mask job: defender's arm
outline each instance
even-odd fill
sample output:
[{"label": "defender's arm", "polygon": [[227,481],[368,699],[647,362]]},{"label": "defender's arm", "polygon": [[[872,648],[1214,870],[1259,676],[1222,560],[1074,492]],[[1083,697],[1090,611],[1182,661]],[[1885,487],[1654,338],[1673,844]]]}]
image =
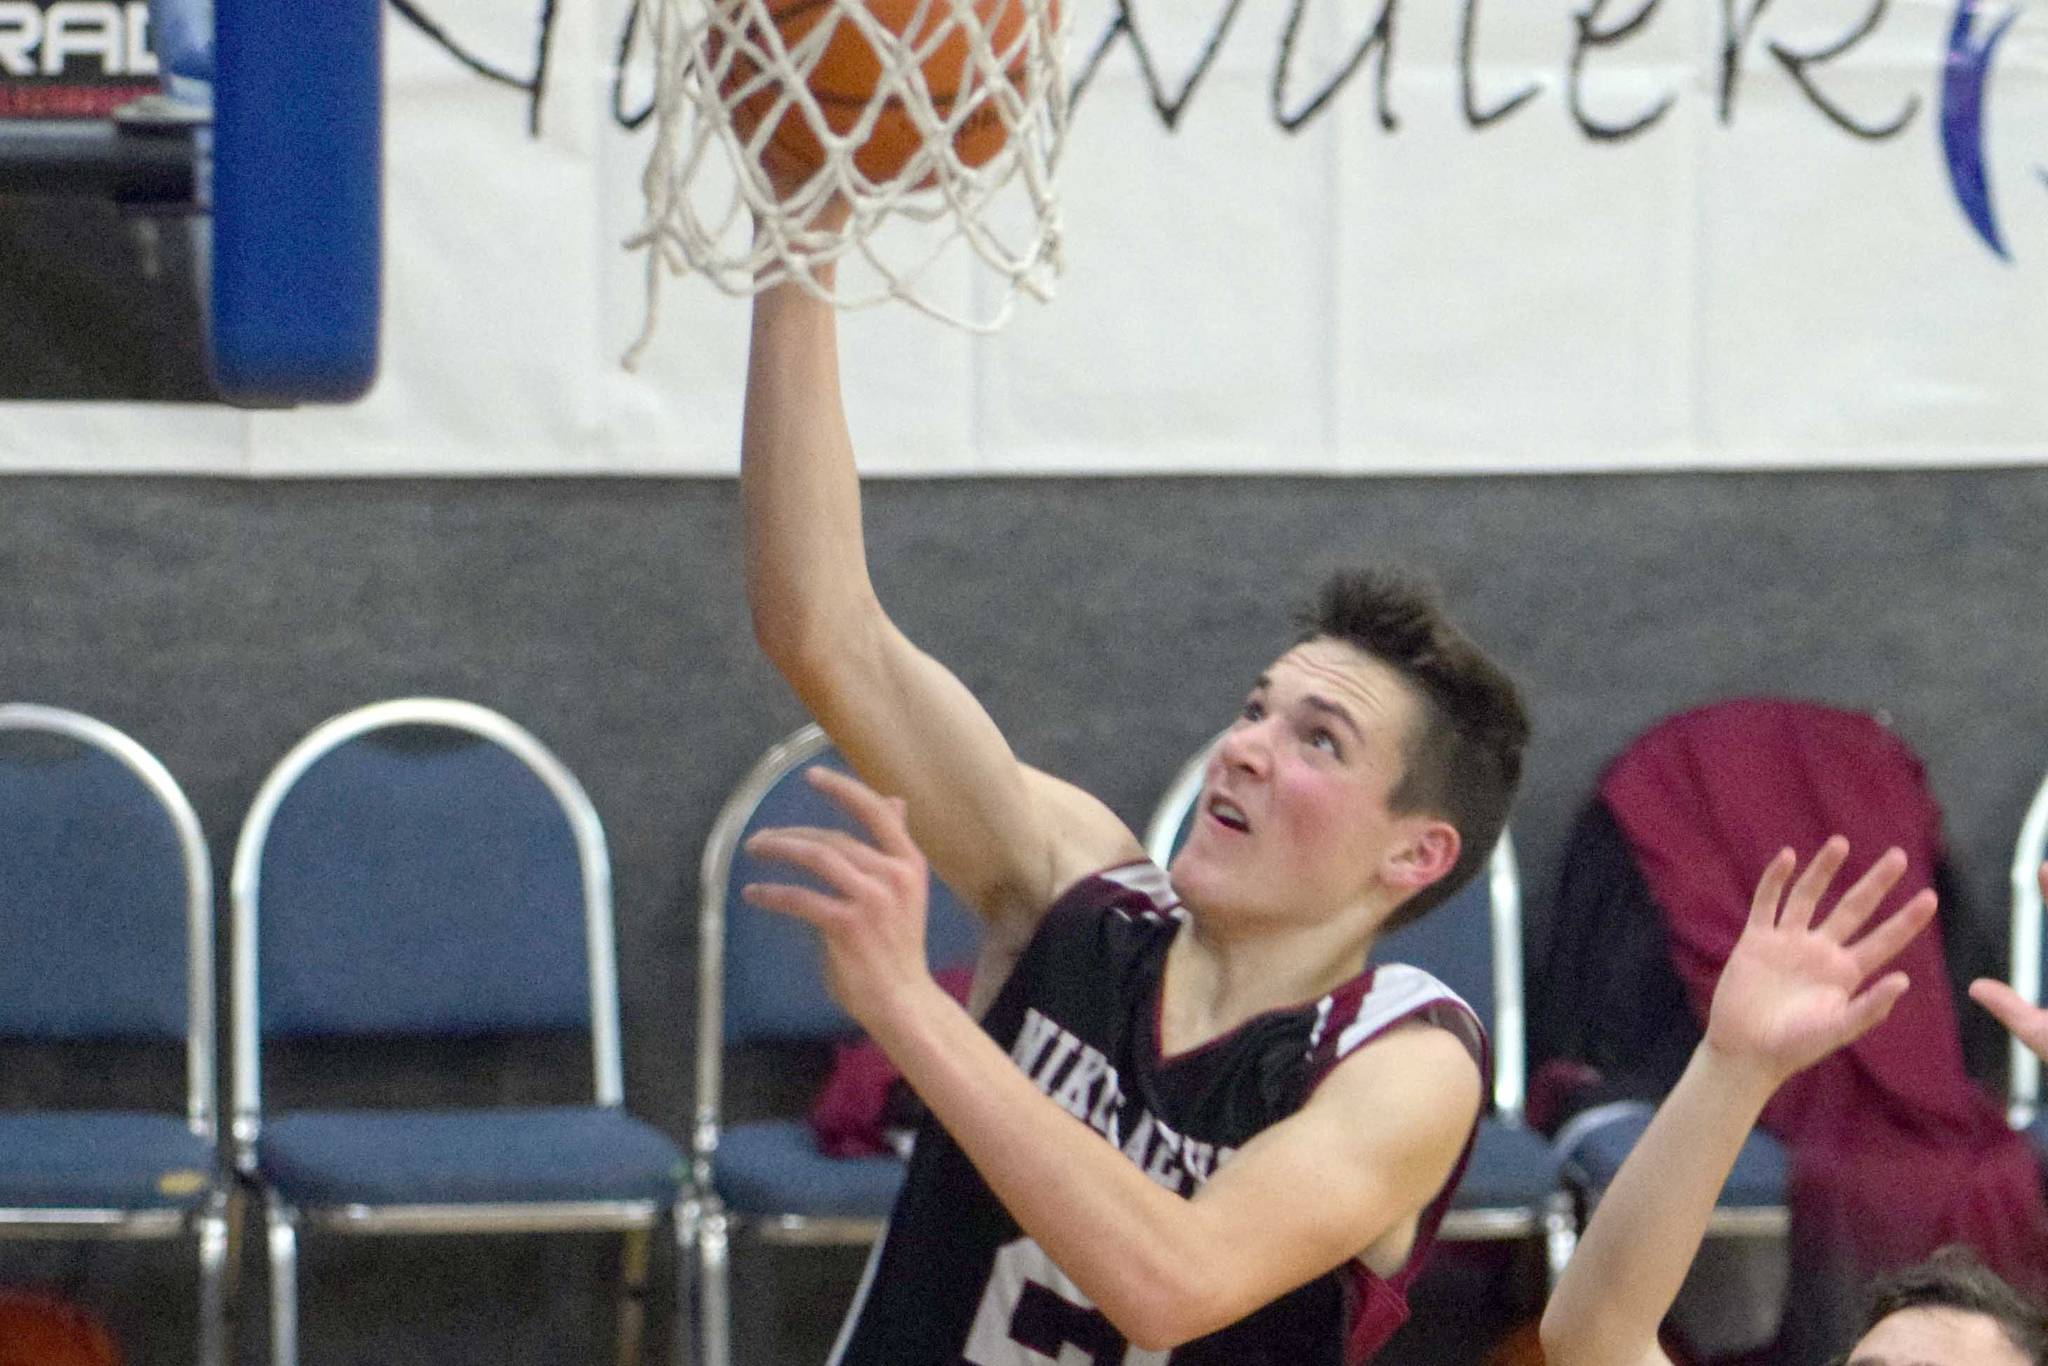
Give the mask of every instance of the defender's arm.
[{"label": "defender's arm", "polygon": [[1933,892],[1923,891],[1869,933],[1857,936],[1907,865],[1896,848],[1875,862],[1817,924],[1816,909],[1849,852],[1839,835],[1827,842],[1786,894],[1796,863],[1791,850],[1781,851],[1758,881],[1749,920],[1717,983],[1706,1035],[1685,1073],[1606,1192],[1546,1308],[1540,1335],[1551,1366],[1639,1366],[1667,1361],[1657,1346],[1657,1332],[1681,1286],[1738,1150],[1772,1093],[1784,1080],[1858,1038],[1885,1018],[1909,984],[1899,971],[1870,981],[1932,917]]}]

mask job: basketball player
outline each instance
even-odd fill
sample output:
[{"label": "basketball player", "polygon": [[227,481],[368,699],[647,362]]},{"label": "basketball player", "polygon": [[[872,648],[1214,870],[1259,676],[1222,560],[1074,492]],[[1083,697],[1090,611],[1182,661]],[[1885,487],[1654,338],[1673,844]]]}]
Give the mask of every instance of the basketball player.
[{"label": "basketball player", "polygon": [[[1760,878],[1747,924],[1716,986],[1705,1039],[1602,1199],[1544,1314],[1541,1339],[1549,1366],[1669,1366],[1656,1336],[1695,1255],[1715,1202],[1743,1141],[1779,1084],[1882,1022],[1908,985],[1899,971],[1864,986],[1926,924],[1934,911],[1934,894],[1924,890],[1865,936],[1855,937],[1905,868],[1905,855],[1892,849],[1863,875],[1817,925],[1816,912],[1848,849],[1839,837],[1825,845],[1795,882],[1792,852],[1782,852]],[[1968,1256],[1951,1251],[1878,1284],[1864,1334],[1840,1366],[2048,1366],[2048,1316]],[[1979,979],[1970,992],[2037,1053],[2048,1054],[2048,1012],[2030,1006],[2006,984]],[[2048,864],[2039,873],[2048,894]]]},{"label": "basketball player", "polygon": [[[1367,1360],[1406,1315],[1404,1291],[1429,1246],[1480,1111],[1485,1044],[1469,1008],[1419,970],[1365,967],[1375,936],[1444,899],[1482,864],[1503,827],[1528,729],[1513,684],[1411,588],[1365,575],[1332,581],[1302,639],[1259,676],[1213,762],[1170,882],[1120,820],[1094,798],[1021,762],[961,682],[902,635],[878,604],[867,574],[855,464],[840,401],[833,311],[787,285],[755,300],[743,453],[747,586],[758,641],[865,783],[821,773],[813,779],[857,817],[867,838],[814,829],[761,833],[749,848],[821,879],[829,892],[777,884],[748,889],[752,903],[805,918],[822,932],[833,994],[889,1054],[930,1109],[904,1189],[832,1359],[847,1366],[1032,1366],[1039,1363],[1334,1366]],[[969,1015],[934,984],[923,954],[925,861],[987,924]]]}]

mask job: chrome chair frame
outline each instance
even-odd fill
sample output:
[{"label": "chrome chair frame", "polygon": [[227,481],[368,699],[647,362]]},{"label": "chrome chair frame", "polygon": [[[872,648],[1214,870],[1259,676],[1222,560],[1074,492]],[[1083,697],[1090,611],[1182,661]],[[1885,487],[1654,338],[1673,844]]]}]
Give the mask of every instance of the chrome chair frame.
[{"label": "chrome chair frame", "polygon": [[[2043,997],[2043,903],[2036,872],[2048,854],[2048,779],[2044,779],[2029,804],[2016,841],[2010,872],[2012,895],[2010,983],[2025,1000],[2039,1005]],[[2016,1130],[2026,1130],[2035,1123],[2040,1109],[2041,1060],[2015,1036],[2009,1043],[2008,1123]]]},{"label": "chrome chair frame", "polygon": [[[1504,1124],[1522,1128],[1526,1089],[1526,1019],[1523,991],[1520,881],[1511,834],[1504,828],[1487,864],[1495,1017],[1487,1023],[1494,1063],[1491,1091],[1494,1117]],[[1554,1282],[1576,1249],[1578,1226],[1572,1194],[1561,1186],[1537,1209],[1516,1208],[1449,1210],[1439,1228],[1438,1238],[1449,1241],[1517,1241],[1541,1237],[1549,1276]],[[1149,857],[1162,868],[1167,867],[1177,847],[1184,822],[1203,785],[1208,765],[1227,731],[1213,738],[1180,768],[1155,807],[1142,840]]]},{"label": "chrome chair frame", "polygon": [[[731,1243],[742,1231],[739,1217],[725,1208],[713,1185],[712,1167],[720,1136],[723,1099],[726,892],[734,848],[752,813],[786,775],[829,749],[832,743],[819,726],[809,722],[767,750],[728,797],[713,822],[700,864],[699,884],[696,1103],[691,1140],[691,1223],[695,1232],[698,1327],[702,1366],[727,1366],[731,1359],[729,1277]],[[885,1220],[844,1217],[823,1218],[787,1214],[752,1222],[749,1231],[763,1242],[787,1246],[858,1246],[873,1243],[881,1235]]]},{"label": "chrome chair frame", "polygon": [[[308,733],[272,768],[252,803],[237,845],[230,881],[232,950],[233,1143],[237,1171],[253,1179],[263,1118],[258,944],[262,857],[272,821],[296,782],[327,754],[373,731],[402,726],[435,726],[465,732],[509,750],[550,790],[568,821],[581,869],[588,967],[594,1104],[619,1109],[624,1105],[611,872],[603,825],[583,786],[566,765],[524,728],[492,709],[452,698],[414,697],[372,703],[331,718]],[[689,1247],[694,1214],[685,1195],[667,1209],[649,1200],[297,1208],[266,1191],[267,1250],[271,1277],[271,1359],[275,1366],[297,1366],[297,1241],[300,1228],[350,1234],[625,1232],[618,1362],[624,1366],[638,1360],[651,1240],[663,1218],[673,1218],[679,1250]],[[679,1255],[675,1359],[684,1360],[687,1257]]]},{"label": "chrome chair frame", "polygon": [[[155,756],[121,730],[77,711],[33,703],[0,704],[0,731],[56,735],[97,750],[120,762],[158,801],[172,825],[180,851],[185,884],[187,991],[185,1120],[189,1129],[218,1157],[214,989],[214,912],[211,856],[197,814],[176,780]],[[208,1173],[214,1188],[195,1211],[96,1209],[0,1209],[0,1237],[32,1239],[159,1240],[193,1235],[199,1258],[199,1318],[195,1357],[200,1366],[226,1366],[229,1255],[235,1212],[228,1189],[217,1171]]]}]

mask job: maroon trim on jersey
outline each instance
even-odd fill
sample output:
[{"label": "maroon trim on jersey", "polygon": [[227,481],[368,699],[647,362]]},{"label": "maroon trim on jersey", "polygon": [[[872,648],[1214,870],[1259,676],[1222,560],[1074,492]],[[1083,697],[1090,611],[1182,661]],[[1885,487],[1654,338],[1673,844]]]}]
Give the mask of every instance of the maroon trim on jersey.
[{"label": "maroon trim on jersey", "polygon": [[[1337,1043],[1354,1024],[1377,978],[1378,966],[1369,963],[1363,971],[1339,986],[1317,1003],[1318,1019],[1308,1043],[1311,1070],[1304,1094],[1304,1103],[1345,1053],[1338,1053]],[[1318,1054],[1328,1054],[1328,1062],[1318,1062]]]},{"label": "maroon trim on jersey", "polygon": [[1316,1090],[1337,1065],[1363,1047],[1375,1042],[1396,1026],[1418,1018],[1452,1033],[1472,1054],[1484,1078],[1490,1074],[1490,1044],[1474,1011],[1460,998],[1438,983],[1441,994],[1418,999],[1414,1006],[1379,1023],[1369,1034],[1345,1044],[1344,1035],[1356,1025],[1358,1016],[1378,979],[1379,967],[1370,965],[1364,973],[1340,986],[1326,998],[1327,1008],[1310,1040],[1311,1070],[1303,1101]]},{"label": "maroon trim on jersey", "polygon": [[1411,1316],[1405,1293],[1407,1281],[1397,1287],[1354,1262],[1346,1267],[1348,1328],[1344,1348],[1346,1366],[1364,1366]]},{"label": "maroon trim on jersey", "polygon": [[[1352,1366],[1368,1361],[1409,1317],[1406,1294],[1433,1248],[1439,1228],[1473,1153],[1480,1114],[1476,1110],[1466,1140],[1454,1168],[1429,1204],[1419,1214],[1414,1241],[1404,1262],[1391,1276],[1382,1276],[1356,1258],[1345,1265],[1352,1315],[1346,1338],[1346,1361]],[[1314,1065],[1302,1105],[1342,1061],[1406,1022],[1420,1020],[1453,1033],[1472,1053],[1484,1079],[1489,1069],[1489,1047],[1472,1009],[1447,988],[1384,1021],[1363,1037],[1342,1048],[1345,1032],[1355,1024],[1377,972],[1371,968],[1337,990],[1310,1046],[1320,1056]]]}]

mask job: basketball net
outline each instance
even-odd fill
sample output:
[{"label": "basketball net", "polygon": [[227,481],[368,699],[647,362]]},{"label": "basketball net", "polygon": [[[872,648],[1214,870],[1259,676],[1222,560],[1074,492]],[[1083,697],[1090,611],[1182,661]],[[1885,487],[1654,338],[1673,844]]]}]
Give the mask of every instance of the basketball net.
[{"label": "basketball net", "polygon": [[[776,30],[769,0],[641,0],[656,56],[655,143],[643,176],[647,219],[626,245],[646,251],[646,326],[625,359],[629,368],[654,335],[663,276],[695,271],[729,294],[742,297],[790,280],[844,310],[900,299],[943,321],[975,331],[993,331],[1007,321],[1019,293],[1049,301],[1060,261],[1054,174],[1067,127],[1067,92],[1061,64],[1062,31],[1055,0],[907,0],[895,7],[913,11],[901,37],[883,25],[861,0],[778,0],[793,37]],[[864,100],[813,92],[811,78],[841,27],[851,25],[872,51],[880,70]],[[813,174],[788,196],[779,198],[761,158],[783,119],[800,120],[823,157]],[[864,173],[855,156],[878,135],[913,147],[901,171],[877,180]],[[947,68],[933,53],[966,40],[958,91],[929,90],[925,63]],[[967,164],[960,151],[992,117],[1002,124],[1001,146],[977,165]],[[850,210],[842,227],[826,230],[810,226],[836,195]],[[825,10],[806,30],[788,15]],[[838,266],[830,285],[818,277],[827,262]]]}]

